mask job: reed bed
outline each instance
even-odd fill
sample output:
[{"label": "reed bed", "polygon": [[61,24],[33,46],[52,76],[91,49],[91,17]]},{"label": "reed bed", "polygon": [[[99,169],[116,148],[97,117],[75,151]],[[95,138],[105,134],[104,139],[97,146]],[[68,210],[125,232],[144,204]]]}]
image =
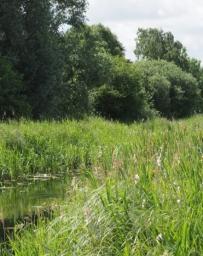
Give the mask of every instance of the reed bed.
[{"label": "reed bed", "polygon": [[16,232],[15,237],[9,242],[15,256],[60,256],[101,256],[134,256],[153,255],[168,256],[203,255],[203,116],[197,116],[189,119],[178,121],[168,121],[164,119],[157,119],[145,122],[128,125],[106,121],[94,118],[81,121],[65,121],[61,123],[39,122],[40,123],[25,121],[0,124],[0,161],[1,179],[16,179],[41,173],[58,173],[69,172],[72,180],[71,184],[67,189],[67,197],[55,214],[54,218],[48,222],[40,221],[37,226],[29,227]]}]

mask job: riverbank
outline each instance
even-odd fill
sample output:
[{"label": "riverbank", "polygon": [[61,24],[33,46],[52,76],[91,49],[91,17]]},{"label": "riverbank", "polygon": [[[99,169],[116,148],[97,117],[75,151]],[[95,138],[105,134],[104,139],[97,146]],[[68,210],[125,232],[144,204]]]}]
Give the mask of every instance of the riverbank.
[{"label": "riverbank", "polygon": [[203,186],[203,116],[198,116],[187,120],[172,122],[162,119],[158,119],[143,123],[128,125],[104,121],[100,119],[91,119],[78,122],[74,121],[65,121],[61,123],[53,123],[45,122],[41,123],[27,122],[0,124],[1,141],[0,146],[2,153],[0,157],[1,179],[17,179],[31,175],[37,175],[41,173],[52,174],[67,171],[72,176],[72,180],[66,191],[66,197],[52,220],[39,222],[37,226],[31,226],[16,232],[14,239],[9,242],[15,256],[46,255],[89,255],[130,255],[203,255],[203,249]]}]

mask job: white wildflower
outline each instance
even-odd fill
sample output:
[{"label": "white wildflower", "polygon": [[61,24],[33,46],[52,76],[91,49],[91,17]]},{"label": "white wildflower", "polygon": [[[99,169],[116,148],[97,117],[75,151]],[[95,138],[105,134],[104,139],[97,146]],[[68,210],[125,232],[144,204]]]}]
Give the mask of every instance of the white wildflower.
[{"label": "white wildflower", "polygon": [[156,162],[158,167],[160,168],[162,164],[162,157],[163,147],[161,147],[160,150],[160,152],[158,156],[157,157]]},{"label": "white wildflower", "polygon": [[136,185],[140,180],[140,178],[138,174],[137,173],[134,177],[134,181]]},{"label": "white wildflower", "polygon": [[157,158],[156,162],[158,167],[161,167],[161,153]]},{"label": "white wildflower", "polygon": [[146,201],[147,200],[143,199],[142,204],[142,208],[145,208]]},{"label": "white wildflower", "polygon": [[163,235],[160,233],[156,238],[157,243],[158,242],[162,242],[164,239],[163,240]]},{"label": "white wildflower", "polygon": [[78,185],[76,177],[73,177],[72,181],[71,182],[71,187],[72,187],[74,191],[78,189]]}]

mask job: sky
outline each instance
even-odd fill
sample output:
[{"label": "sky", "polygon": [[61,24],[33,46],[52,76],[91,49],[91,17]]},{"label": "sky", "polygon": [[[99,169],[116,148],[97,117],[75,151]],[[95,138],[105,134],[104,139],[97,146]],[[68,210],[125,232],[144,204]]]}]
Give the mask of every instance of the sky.
[{"label": "sky", "polygon": [[89,5],[87,13],[88,23],[93,24],[101,23],[109,27],[122,43],[126,51],[126,57],[134,60],[135,58],[133,52],[135,48],[135,40],[137,31],[139,27],[145,28],[152,27],[160,28],[167,32],[168,31],[172,32],[177,40],[181,41],[188,51],[189,55],[203,61],[203,0],[89,0]]}]

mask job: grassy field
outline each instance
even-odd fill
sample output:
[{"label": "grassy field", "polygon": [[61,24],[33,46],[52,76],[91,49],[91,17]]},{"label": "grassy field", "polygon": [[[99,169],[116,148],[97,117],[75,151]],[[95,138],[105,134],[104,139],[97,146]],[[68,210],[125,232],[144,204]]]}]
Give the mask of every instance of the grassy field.
[{"label": "grassy field", "polygon": [[[112,256],[135,256],[151,255],[170,256],[174,255],[181,256],[203,256],[203,116],[197,116],[190,119],[171,122],[163,119],[159,119],[137,124],[128,125],[104,121],[100,119],[91,119],[78,122],[74,121],[65,121],[61,123],[55,123],[13,122],[0,124],[0,172],[1,180],[25,178],[29,175],[35,175],[41,173],[55,174],[62,172],[69,172],[72,179],[71,185],[67,189],[67,198],[55,214],[54,218],[47,223],[42,221],[37,226],[16,232],[15,238],[10,241],[15,256]],[[7,255],[5,251],[2,255]]]}]

